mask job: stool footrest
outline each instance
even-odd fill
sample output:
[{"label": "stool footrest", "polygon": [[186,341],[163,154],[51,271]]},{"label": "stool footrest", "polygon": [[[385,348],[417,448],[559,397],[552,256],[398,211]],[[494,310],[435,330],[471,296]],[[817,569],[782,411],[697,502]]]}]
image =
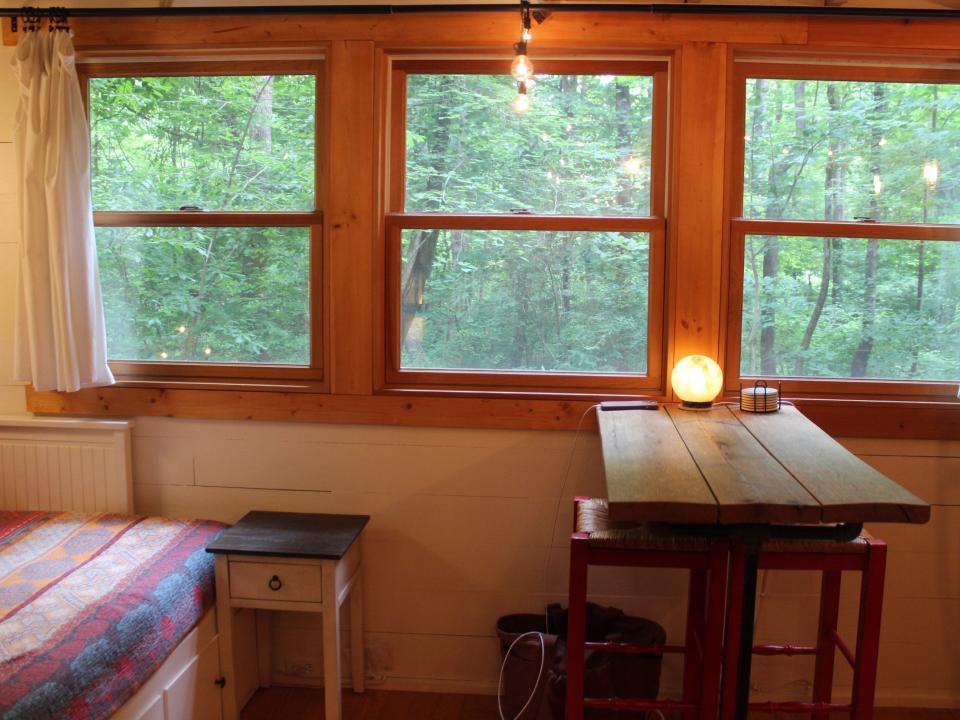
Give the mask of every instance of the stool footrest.
[{"label": "stool footrest", "polygon": [[779,644],[762,644],[753,646],[753,653],[757,655],[783,655],[787,656],[802,655],[816,655],[818,650],[813,646],[806,646],[787,644],[777,645]]},{"label": "stool footrest", "polygon": [[849,703],[842,704],[822,702],[777,702],[770,701],[766,702],[757,702],[749,703],[749,710],[754,711],[768,713],[773,713],[777,712],[786,713],[840,712],[850,712],[853,706]]},{"label": "stool footrest", "polygon": [[698,708],[697,703],[669,700],[622,698],[584,698],[583,704],[585,708],[602,708],[629,711],[664,710],[694,710]]},{"label": "stool footrest", "polygon": [[686,647],[681,645],[649,645],[625,642],[585,642],[584,647],[588,649],[612,653],[627,654],[638,654],[661,655],[664,653],[677,652],[686,652]]}]

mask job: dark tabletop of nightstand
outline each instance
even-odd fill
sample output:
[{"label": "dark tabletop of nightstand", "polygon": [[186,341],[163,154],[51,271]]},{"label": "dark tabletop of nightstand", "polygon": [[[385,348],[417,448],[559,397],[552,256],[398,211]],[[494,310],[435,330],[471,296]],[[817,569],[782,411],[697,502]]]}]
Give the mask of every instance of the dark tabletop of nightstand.
[{"label": "dark tabletop of nightstand", "polygon": [[205,549],[209,552],[248,555],[260,555],[328,559],[341,559],[360,534],[369,519],[368,515],[352,515],[253,511],[243,517],[238,523],[227,529]]}]

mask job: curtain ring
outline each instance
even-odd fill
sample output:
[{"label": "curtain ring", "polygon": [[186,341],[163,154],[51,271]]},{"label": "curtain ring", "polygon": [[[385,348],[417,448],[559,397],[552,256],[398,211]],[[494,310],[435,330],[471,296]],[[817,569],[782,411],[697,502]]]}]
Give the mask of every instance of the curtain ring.
[{"label": "curtain ring", "polygon": [[68,14],[66,7],[51,7],[48,23],[48,27],[50,31],[69,31]]},{"label": "curtain ring", "polygon": [[37,8],[29,7],[24,7],[21,17],[23,18],[24,32],[34,32],[39,30],[41,22],[41,16],[40,12]]}]

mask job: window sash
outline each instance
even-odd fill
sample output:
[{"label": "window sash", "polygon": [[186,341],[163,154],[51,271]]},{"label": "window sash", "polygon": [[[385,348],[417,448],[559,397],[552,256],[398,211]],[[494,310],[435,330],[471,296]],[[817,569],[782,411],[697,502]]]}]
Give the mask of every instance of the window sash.
[{"label": "window sash", "polygon": [[[391,79],[387,118],[389,147],[384,225],[385,289],[383,320],[383,371],[381,389],[386,391],[419,390],[460,392],[485,391],[579,394],[623,394],[663,390],[664,340],[666,229],[667,97],[668,65],[667,60],[572,60],[548,57],[535,59],[537,71],[552,74],[599,75],[651,75],[653,80],[653,117],[651,139],[650,216],[599,216],[536,214],[404,212],[406,144],[406,74],[504,74],[508,59],[487,60],[392,58]],[[400,307],[401,239],[403,229],[515,230],[520,231],[562,230],[648,232],[650,260],[648,292],[647,369],[644,374],[552,372],[458,369],[406,369],[401,367]]]},{"label": "window sash", "polygon": [[782,237],[807,237],[899,240],[906,242],[960,242],[960,226],[899,225],[870,222],[847,222],[827,223],[811,221],[748,220],[736,218],[731,222],[730,263],[725,356],[726,374],[725,392],[738,393],[740,388],[761,379],[773,384],[780,384],[785,393],[797,396],[886,399],[956,400],[958,383],[943,381],[913,381],[897,379],[817,378],[783,376],[745,375],[740,374],[741,360],[744,263],[745,239],[747,235],[774,235]]},{"label": "window sash", "polygon": [[[664,276],[666,223],[662,218],[580,217],[561,216],[404,214],[395,212],[386,217],[386,234],[387,242],[385,324],[386,354],[385,389],[398,389],[455,387],[461,389],[521,388],[536,392],[562,389],[574,392],[625,392],[660,389],[663,365],[664,299]],[[550,230],[644,232],[649,234],[650,264],[648,290],[648,346],[647,369],[645,373],[534,372],[528,371],[457,369],[410,369],[401,367],[401,266],[401,233],[408,229],[442,229],[531,231]]]},{"label": "window sash", "polygon": [[[960,68],[935,66],[914,62],[896,63],[896,58],[891,58],[888,64],[866,64],[867,61],[848,57],[836,58],[842,65],[828,64],[825,57],[823,64],[805,62],[787,55],[782,62],[738,61],[734,63],[733,92],[731,101],[730,160],[728,177],[729,217],[743,220],[743,205],[745,185],[746,113],[746,88],[748,79],[786,79],[820,81],[900,82],[960,84]],[[821,221],[789,218],[779,222],[817,222]],[[887,224],[899,227],[908,223],[877,223],[876,225]],[[910,225],[923,226],[922,222]],[[759,217],[750,221],[762,221]]]},{"label": "window sash", "polygon": [[833,397],[841,399],[957,400],[957,382],[888,380],[845,378],[800,378],[785,376],[747,376],[740,373],[741,361],[744,252],[745,235],[777,235],[785,237],[868,238],[913,241],[960,241],[960,225],[946,225],[878,222],[750,219],[742,217],[745,173],[746,91],[748,78],[815,80],[939,83],[960,84],[960,70],[953,66],[935,66],[910,59],[890,58],[887,63],[877,63],[875,58],[823,57],[820,62],[810,62],[805,56],[786,55],[762,60],[737,60],[734,64],[733,91],[729,143],[731,150],[728,177],[729,218],[728,267],[723,311],[727,318],[721,353],[725,360],[725,393],[737,394],[740,388],[761,379],[782,386],[783,393],[803,397]]},{"label": "window sash", "polygon": [[219,380],[234,382],[257,381],[264,389],[281,388],[285,391],[315,391],[327,389],[323,370],[325,328],[323,214],[320,201],[324,189],[322,163],[325,158],[325,75],[323,58],[295,60],[232,60],[214,57],[188,62],[111,62],[79,63],[78,72],[82,96],[89,117],[89,78],[110,77],[278,74],[313,74],[315,79],[314,126],[314,211],[94,211],[94,226],[100,227],[300,227],[309,229],[310,239],[309,301],[310,321],[309,333],[310,361],[308,366],[272,364],[198,362],[162,362],[139,360],[108,360],[119,384],[197,387],[217,387]]}]

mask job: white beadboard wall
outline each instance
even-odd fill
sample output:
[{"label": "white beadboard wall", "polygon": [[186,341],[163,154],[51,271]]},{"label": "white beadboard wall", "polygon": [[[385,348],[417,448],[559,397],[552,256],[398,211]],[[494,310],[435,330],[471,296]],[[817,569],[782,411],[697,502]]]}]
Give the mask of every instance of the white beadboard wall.
[{"label": "white beadboard wall", "polygon": [[[598,440],[581,436],[567,482],[563,481],[573,442],[573,433],[237,423],[141,418],[133,433],[135,499],[138,511],[235,520],[250,508],[370,513],[373,517],[364,545],[368,669],[389,687],[489,691],[495,685],[498,656],[492,628],[498,614],[517,611],[539,611],[546,602],[563,600],[566,590],[566,533],[570,520],[569,500],[574,493],[597,493],[601,486]],[[960,442],[847,441],[849,449],[936,505],[931,524],[921,527],[885,526],[871,529],[890,542],[878,699],[882,705],[960,706]],[[0,115],[0,413],[26,413],[22,387],[13,381],[11,363],[18,242],[12,139],[13,102],[1,102]],[[675,634],[683,624],[683,576],[678,572],[597,570],[591,575],[595,599],[655,618]],[[757,629],[760,639],[809,640],[815,628],[817,578],[803,573],[772,573],[763,580]],[[304,680],[284,674],[294,666],[313,665],[306,682],[319,676],[319,629],[309,616],[285,615],[277,617],[276,679]],[[756,698],[799,696],[810,671],[803,659],[758,659],[754,675]],[[0,48],[0,98],[16,97],[8,48]],[[850,625],[855,588],[847,586],[844,618]],[[677,667],[671,661],[665,670],[664,685],[676,687]]]}]

